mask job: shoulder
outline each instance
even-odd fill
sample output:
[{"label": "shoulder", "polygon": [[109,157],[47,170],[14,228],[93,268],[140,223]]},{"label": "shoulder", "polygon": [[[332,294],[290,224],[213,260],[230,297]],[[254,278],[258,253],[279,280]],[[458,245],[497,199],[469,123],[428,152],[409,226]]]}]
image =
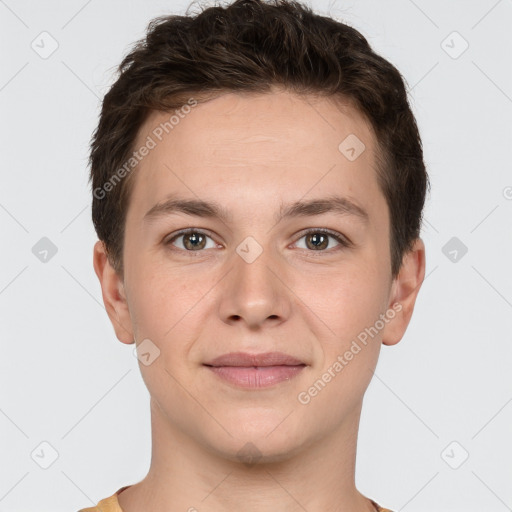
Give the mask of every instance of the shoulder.
[{"label": "shoulder", "polygon": [[78,511],[79,512],[123,512],[119,505],[117,498],[117,493],[113,495],[98,502],[97,506],[85,508]]},{"label": "shoulder", "polygon": [[374,500],[370,499],[371,502],[374,506],[376,510],[376,511],[381,512],[393,512],[392,510],[382,507],[376,502]]}]

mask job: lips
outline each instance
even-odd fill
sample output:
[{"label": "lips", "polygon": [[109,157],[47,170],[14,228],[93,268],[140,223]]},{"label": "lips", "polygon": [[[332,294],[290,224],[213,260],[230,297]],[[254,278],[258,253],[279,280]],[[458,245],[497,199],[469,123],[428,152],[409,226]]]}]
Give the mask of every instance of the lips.
[{"label": "lips", "polygon": [[270,352],[258,354],[251,354],[240,352],[233,352],[218,357],[205,364],[209,366],[219,367],[220,366],[245,367],[257,367],[280,366],[292,366],[305,365],[302,361],[287,354],[279,352]]},{"label": "lips", "polygon": [[252,354],[237,352],[225,354],[205,363],[205,367],[221,379],[237,387],[249,389],[266,388],[285,381],[289,381],[303,370],[307,365],[295,357],[279,352],[271,352],[259,354]]}]

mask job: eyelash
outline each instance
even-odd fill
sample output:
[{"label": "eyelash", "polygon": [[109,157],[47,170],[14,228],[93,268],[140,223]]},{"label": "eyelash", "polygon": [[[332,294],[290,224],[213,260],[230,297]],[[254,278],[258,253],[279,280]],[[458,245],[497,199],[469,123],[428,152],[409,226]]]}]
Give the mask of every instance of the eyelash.
[{"label": "eyelash", "polygon": [[[337,247],[329,249],[316,251],[305,249],[308,253],[330,253],[354,246],[348,239],[339,233],[325,228],[310,228],[305,231],[293,242],[296,243],[301,239],[306,236],[313,233],[327,235],[335,239],[340,244]],[[181,236],[193,233],[207,236],[213,240],[213,237],[206,232],[200,229],[188,228],[179,231],[170,238],[163,242],[167,246],[172,246],[172,242]],[[174,247],[170,250],[175,250],[188,253],[193,256],[199,256],[199,253],[204,252],[204,250],[191,251],[184,249]]]}]

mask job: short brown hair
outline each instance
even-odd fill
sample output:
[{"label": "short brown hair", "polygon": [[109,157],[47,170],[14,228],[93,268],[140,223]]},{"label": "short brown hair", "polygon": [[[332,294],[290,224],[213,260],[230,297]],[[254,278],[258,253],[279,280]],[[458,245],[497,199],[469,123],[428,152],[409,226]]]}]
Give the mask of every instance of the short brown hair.
[{"label": "short brown hair", "polygon": [[122,179],[116,173],[131,157],[139,130],[152,110],[168,112],[185,104],[190,97],[209,99],[226,92],[246,92],[269,93],[275,86],[299,94],[310,94],[349,100],[370,123],[377,138],[376,170],[378,183],[385,197],[390,214],[391,275],[397,277],[404,256],[420,233],[426,190],[430,186],[423,159],[422,145],[416,122],[408,102],[404,79],[393,65],[373,51],[361,33],[346,24],[315,13],[307,6],[293,0],[235,0],[231,5],[209,7],[194,16],[160,16],[149,23],[146,37],[137,42],[118,67],[119,77],[104,97],[99,123],[92,137],[90,159],[90,180],[93,189],[92,218],[99,239],[104,242],[110,262],[119,274],[123,275],[123,244],[126,216],[133,173]]}]

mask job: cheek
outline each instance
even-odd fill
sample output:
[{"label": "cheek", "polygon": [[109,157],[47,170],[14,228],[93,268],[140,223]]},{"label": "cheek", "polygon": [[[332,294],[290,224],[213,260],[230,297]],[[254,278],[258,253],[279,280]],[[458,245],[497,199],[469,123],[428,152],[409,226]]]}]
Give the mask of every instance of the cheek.
[{"label": "cheek", "polygon": [[[205,294],[196,283],[187,283],[187,279],[182,276],[177,276],[168,270],[164,272],[152,267],[153,271],[142,272],[132,280],[132,298],[130,306],[134,313],[136,327],[135,332],[137,341],[150,340],[145,346],[152,355],[150,364],[145,364],[142,357],[139,364],[142,376],[150,393],[159,403],[163,403],[168,395],[178,396],[180,392],[179,382],[184,382],[187,377],[187,354],[197,336],[196,326],[202,325],[196,317],[200,309],[197,305],[200,297]],[[141,348],[138,353],[143,353]]]},{"label": "cheek", "polygon": [[[179,268],[157,263],[145,264],[141,261],[138,267],[141,271],[132,275],[130,308],[133,312],[132,317],[136,319],[138,338],[150,338],[164,350],[170,345],[177,349],[186,344],[183,340],[193,336],[201,324],[199,316],[204,313],[204,308],[208,306],[208,290],[214,285],[214,280],[198,278],[197,273],[192,266]],[[175,346],[179,335],[180,347]]]},{"label": "cheek", "polygon": [[385,302],[386,282],[378,271],[370,265],[353,266],[349,268],[344,266],[340,271],[333,272],[332,270],[322,275],[318,274],[302,283],[302,296],[307,297],[306,305],[313,310],[326,326],[327,339],[331,339],[335,349],[339,347],[340,342],[347,342],[355,336],[366,327],[372,326],[379,317]]},{"label": "cheek", "polygon": [[[317,316],[316,325],[327,325],[329,329],[320,327],[324,335],[318,337],[321,354],[317,360],[321,363],[312,373],[308,388],[303,390],[311,400],[311,406],[307,408],[313,418],[323,414],[326,424],[335,424],[349,410],[358,405],[370,382],[377,363],[380,349],[380,331],[372,329],[383,310],[385,284],[378,272],[367,269],[353,270],[330,275],[328,279],[316,280],[316,284],[323,284],[328,291],[322,294],[319,287],[311,287],[316,290],[310,299],[310,303]],[[318,322],[319,317],[323,322]]]}]

